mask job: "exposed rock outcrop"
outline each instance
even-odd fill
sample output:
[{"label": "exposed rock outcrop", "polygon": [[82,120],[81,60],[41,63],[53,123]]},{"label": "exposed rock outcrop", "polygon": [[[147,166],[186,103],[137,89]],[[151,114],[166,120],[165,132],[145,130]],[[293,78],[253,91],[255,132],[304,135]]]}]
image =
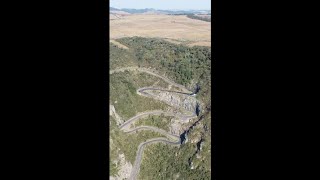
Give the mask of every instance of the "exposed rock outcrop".
[{"label": "exposed rock outcrop", "polygon": [[114,106],[110,104],[109,108],[110,106],[110,112],[109,112],[111,116],[113,116],[115,119],[118,126],[122,124],[124,121],[125,120],[122,120],[120,116],[117,114]]},{"label": "exposed rock outcrop", "polygon": [[151,94],[157,99],[166,103],[171,106],[182,108],[188,111],[196,113],[197,105],[197,101],[195,98],[195,97],[183,95],[182,94],[169,92],[157,90],[151,90],[147,92],[150,94]]},{"label": "exposed rock outcrop", "polygon": [[121,180],[128,179],[130,175],[132,168],[132,164],[126,161],[125,158],[124,154],[120,154],[119,157],[117,164],[118,168],[119,166],[118,176],[114,177],[112,176],[110,176],[110,180]]}]

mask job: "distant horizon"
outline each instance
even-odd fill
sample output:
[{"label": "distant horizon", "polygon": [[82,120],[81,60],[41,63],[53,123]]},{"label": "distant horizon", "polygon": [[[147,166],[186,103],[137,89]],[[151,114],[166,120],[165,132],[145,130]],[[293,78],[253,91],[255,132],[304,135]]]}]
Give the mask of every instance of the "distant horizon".
[{"label": "distant horizon", "polygon": [[211,11],[211,9],[163,9],[159,8],[161,9],[153,8],[132,8],[124,7],[122,8],[110,6],[110,8],[121,9],[133,9],[140,10],[147,9],[162,10],[177,11],[194,11],[192,10],[197,11],[202,11],[200,10],[207,11]]},{"label": "distant horizon", "polygon": [[111,0],[109,6],[114,8],[121,9],[146,9],[165,10],[169,10],[173,11],[176,10],[183,11],[198,10],[202,10],[211,11],[211,0],[196,0],[198,1],[192,0]]}]

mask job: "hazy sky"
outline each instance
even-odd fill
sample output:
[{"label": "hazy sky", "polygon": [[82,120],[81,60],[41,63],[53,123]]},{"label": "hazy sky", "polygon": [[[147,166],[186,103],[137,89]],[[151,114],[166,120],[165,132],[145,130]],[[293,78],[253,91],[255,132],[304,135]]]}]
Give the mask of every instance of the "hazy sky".
[{"label": "hazy sky", "polygon": [[163,10],[168,9],[191,10],[189,9],[198,10],[210,10],[211,8],[211,0],[110,0],[110,5],[111,7],[120,8],[127,8],[142,9],[146,8],[163,9]]}]

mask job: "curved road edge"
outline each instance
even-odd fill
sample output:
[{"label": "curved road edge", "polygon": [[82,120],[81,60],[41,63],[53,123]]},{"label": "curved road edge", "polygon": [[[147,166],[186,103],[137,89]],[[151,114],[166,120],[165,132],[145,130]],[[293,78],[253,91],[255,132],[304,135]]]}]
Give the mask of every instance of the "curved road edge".
[{"label": "curved road edge", "polygon": [[124,72],[125,70],[132,71],[136,71],[134,70],[147,73],[160,78],[164,80],[166,82],[177,87],[178,87],[187,93],[193,93],[187,89],[182,85],[178,84],[167,78],[161,75],[155,73],[149,70],[150,69],[135,67],[126,67],[122,68],[119,68],[115,70],[111,70],[110,69],[109,74],[112,74],[118,72]]},{"label": "curved road edge", "polygon": [[135,163],[131,172],[129,180],[135,180],[140,168],[140,164],[141,164],[143,150],[146,145],[155,143],[162,142],[167,144],[176,145],[180,145],[180,140],[176,142],[170,141],[164,138],[155,138],[153,139],[147,140],[147,141],[140,144],[138,148],[136,159],[135,158]]}]

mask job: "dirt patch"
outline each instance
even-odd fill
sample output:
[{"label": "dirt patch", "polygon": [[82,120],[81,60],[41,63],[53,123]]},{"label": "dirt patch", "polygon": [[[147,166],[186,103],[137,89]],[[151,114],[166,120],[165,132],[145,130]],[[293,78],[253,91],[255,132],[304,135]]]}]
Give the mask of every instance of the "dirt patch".
[{"label": "dirt patch", "polygon": [[189,46],[209,46],[210,47],[211,46],[211,42],[208,42],[202,41],[200,42],[193,42],[186,45]]},{"label": "dirt patch", "polygon": [[110,112],[109,113],[110,115],[115,117],[116,122],[118,126],[124,122],[118,114],[117,114],[114,106],[110,104]]},{"label": "dirt patch", "polygon": [[114,40],[110,40],[110,42],[117,46],[117,47],[125,49],[130,49],[128,47]]},{"label": "dirt patch", "polygon": [[117,165],[118,167],[119,165],[119,169],[118,176],[115,177],[111,176],[110,175],[110,180],[121,180],[128,179],[130,175],[132,168],[132,164],[126,161],[125,158],[124,154],[120,154],[119,157]]}]

